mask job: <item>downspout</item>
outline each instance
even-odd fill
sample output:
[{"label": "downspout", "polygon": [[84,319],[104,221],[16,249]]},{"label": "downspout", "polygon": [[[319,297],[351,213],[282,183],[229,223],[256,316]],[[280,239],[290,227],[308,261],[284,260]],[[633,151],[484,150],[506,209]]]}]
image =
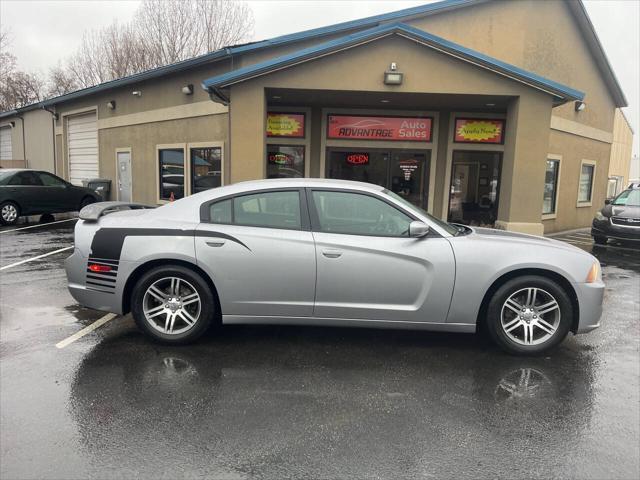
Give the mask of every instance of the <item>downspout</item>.
[{"label": "downspout", "polygon": [[20,119],[22,124],[22,133],[23,153],[23,158],[25,162],[25,168],[28,168],[28,164],[26,152],[25,131],[25,127],[24,118],[20,115],[16,115],[16,118]]},{"label": "downspout", "polygon": [[58,118],[58,114],[53,110],[50,109],[43,105],[42,109],[48,112],[52,115],[52,135],[53,157],[53,173],[57,175],[57,156],[56,139],[56,135],[55,131],[56,125],[55,123]]}]

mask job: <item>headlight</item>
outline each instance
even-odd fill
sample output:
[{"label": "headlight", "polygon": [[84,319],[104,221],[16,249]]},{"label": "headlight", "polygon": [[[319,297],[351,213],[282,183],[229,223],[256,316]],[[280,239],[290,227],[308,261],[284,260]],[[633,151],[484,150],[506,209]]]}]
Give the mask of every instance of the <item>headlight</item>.
[{"label": "headlight", "polygon": [[607,220],[607,216],[606,218],[599,210],[595,215],[595,219],[599,221]]},{"label": "headlight", "polygon": [[596,259],[593,264],[588,273],[587,277],[585,281],[587,283],[593,283],[597,282],[600,278],[600,272],[601,274],[600,265],[599,263]]}]

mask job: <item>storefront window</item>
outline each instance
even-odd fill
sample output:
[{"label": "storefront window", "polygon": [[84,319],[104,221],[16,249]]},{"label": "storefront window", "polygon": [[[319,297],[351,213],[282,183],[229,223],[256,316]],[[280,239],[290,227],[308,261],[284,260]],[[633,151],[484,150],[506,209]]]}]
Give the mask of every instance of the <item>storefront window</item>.
[{"label": "storefront window", "polygon": [[556,196],[558,185],[559,160],[547,160],[546,166],[545,181],[543,197],[543,214],[552,214],[556,212]]},{"label": "storefront window", "polygon": [[592,196],[592,189],[594,173],[595,165],[591,164],[582,164],[579,185],[578,202],[591,202]]},{"label": "storefront window", "polygon": [[450,192],[449,215],[448,220],[452,222],[476,226],[493,227],[497,217],[499,194],[499,181],[502,155],[498,152],[470,151],[454,151]]},{"label": "storefront window", "polygon": [[185,168],[184,155],[184,150],[181,148],[173,148],[169,149],[159,149],[159,177],[160,181],[159,190],[159,198],[162,200],[176,200],[184,197],[184,172]]},{"label": "storefront window", "polygon": [[305,146],[281,145],[267,145],[267,178],[300,178],[304,177],[305,163]]},{"label": "storefront window", "polygon": [[221,173],[222,155],[222,151],[221,147],[199,147],[195,148],[191,148],[190,151],[192,189],[192,193],[196,193],[221,186],[222,182]]}]

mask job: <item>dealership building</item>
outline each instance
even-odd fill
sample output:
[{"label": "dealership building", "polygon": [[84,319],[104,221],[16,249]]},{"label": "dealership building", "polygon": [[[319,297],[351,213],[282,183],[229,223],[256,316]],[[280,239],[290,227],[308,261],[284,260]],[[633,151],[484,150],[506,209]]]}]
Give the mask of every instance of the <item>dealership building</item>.
[{"label": "dealership building", "polygon": [[[587,226],[607,195],[624,187],[626,171],[614,157],[626,156],[631,137],[629,127],[618,109],[627,103],[581,1],[546,1],[448,0],[243,45],[232,46],[192,59],[109,82],[0,115],[2,165],[22,165],[49,170],[74,183],[98,177],[112,180],[111,199],[158,204],[218,186],[252,179],[286,177],[319,177],[365,181],[382,185],[442,219],[537,234]],[[623,173],[610,172],[615,164]],[[612,187],[610,178],[622,179]]]}]

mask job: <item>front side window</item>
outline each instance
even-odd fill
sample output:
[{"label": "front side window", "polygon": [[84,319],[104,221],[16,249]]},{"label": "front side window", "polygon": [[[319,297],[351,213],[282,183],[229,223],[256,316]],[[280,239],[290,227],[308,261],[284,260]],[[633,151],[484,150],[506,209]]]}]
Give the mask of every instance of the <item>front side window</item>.
[{"label": "front side window", "polygon": [[221,147],[194,147],[190,149],[192,193],[196,193],[221,186],[222,156],[222,151]]},{"label": "front side window", "polygon": [[276,228],[297,229],[301,229],[301,217],[300,200],[298,191],[280,191],[276,192],[264,192],[236,197],[233,200],[233,223],[240,225]]},{"label": "front side window", "polygon": [[172,148],[168,149],[159,149],[159,198],[162,200],[176,200],[184,197],[184,179],[185,173],[184,150],[181,148]]},{"label": "front side window", "polygon": [[65,182],[59,178],[55,176],[48,173],[43,172],[39,172],[37,175],[39,176],[44,186],[64,186]]},{"label": "front side window", "polygon": [[592,198],[592,189],[595,166],[591,164],[582,164],[579,185],[578,202],[590,202]]},{"label": "front side window", "polygon": [[559,160],[547,160],[546,165],[545,181],[543,197],[543,214],[551,214],[556,213],[556,200],[558,184]]},{"label": "front side window", "polygon": [[328,233],[334,233],[358,235],[383,236],[409,236],[409,225],[412,220],[409,216],[385,202],[369,195],[347,192],[325,191],[313,191],[313,198],[318,217],[320,231]]},{"label": "front side window", "polygon": [[269,145],[267,145],[267,178],[304,178],[304,173],[305,151],[305,146]]}]

